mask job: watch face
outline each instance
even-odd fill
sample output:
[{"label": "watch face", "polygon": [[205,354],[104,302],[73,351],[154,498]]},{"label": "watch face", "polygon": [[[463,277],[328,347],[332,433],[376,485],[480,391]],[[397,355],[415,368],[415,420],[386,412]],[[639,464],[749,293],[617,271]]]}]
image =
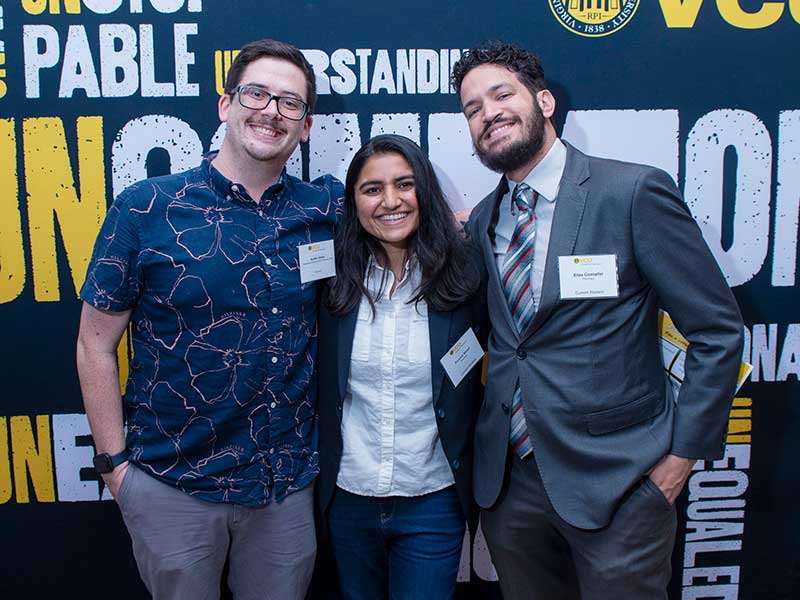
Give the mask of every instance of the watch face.
[{"label": "watch face", "polygon": [[114,469],[110,455],[104,453],[94,456],[93,461],[94,466],[98,474],[102,474],[109,473]]}]

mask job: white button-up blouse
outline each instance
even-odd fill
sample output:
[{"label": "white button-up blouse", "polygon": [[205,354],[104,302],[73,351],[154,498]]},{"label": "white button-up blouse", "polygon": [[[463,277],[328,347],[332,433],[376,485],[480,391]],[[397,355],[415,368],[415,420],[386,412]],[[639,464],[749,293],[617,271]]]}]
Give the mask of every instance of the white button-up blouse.
[{"label": "white button-up blouse", "polygon": [[392,272],[371,263],[364,282],[373,293],[379,289],[382,276],[386,277],[385,291],[375,304],[375,319],[367,299],[361,299],[352,348],[349,378],[343,404],[342,427],[343,451],[337,481],[339,487],[351,493],[369,496],[416,496],[441,490],[453,484],[454,479],[442,447],[434,413],[432,394],[431,361],[441,357],[431,357],[426,302],[408,304],[422,280],[419,269],[407,263],[403,279],[389,298],[394,278]]}]

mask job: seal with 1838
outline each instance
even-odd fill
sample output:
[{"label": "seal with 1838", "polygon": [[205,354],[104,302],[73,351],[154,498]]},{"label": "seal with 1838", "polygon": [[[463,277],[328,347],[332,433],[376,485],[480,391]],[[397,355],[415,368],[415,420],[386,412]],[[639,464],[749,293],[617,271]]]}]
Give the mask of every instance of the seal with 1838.
[{"label": "seal with 1838", "polygon": [[626,25],[633,17],[641,0],[547,0],[552,12],[561,25],[576,34],[587,37],[601,37],[614,33]]}]

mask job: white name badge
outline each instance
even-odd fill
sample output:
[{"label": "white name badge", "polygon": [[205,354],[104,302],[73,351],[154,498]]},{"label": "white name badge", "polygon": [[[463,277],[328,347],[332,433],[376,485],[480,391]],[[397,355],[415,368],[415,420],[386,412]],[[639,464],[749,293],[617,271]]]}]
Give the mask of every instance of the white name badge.
[{"label": "white name badge", "polygon": [[560,292],[562,300],[577,299],[613,298],[619,297],[617,262],[617,256],[613,254],[602,255],[558,256]]},{"label": "white name badge", "polygon": [[336,275],[334,255],[334,245],[333,240],[327,240],[298,246],[301,283],[305,283],[334,276]]},{"label": "white name badge", "polygon": [[470,327],[453,346],[440,361],[452,383],[455,388],[473,366],[483,359],[484,353],[472,329]]}]

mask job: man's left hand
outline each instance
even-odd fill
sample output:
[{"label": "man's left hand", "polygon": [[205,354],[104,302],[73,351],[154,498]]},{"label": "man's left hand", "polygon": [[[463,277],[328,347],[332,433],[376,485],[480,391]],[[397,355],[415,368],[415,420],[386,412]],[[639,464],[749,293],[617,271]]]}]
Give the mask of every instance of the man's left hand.
[{"label": "man's left hand", "polygon": [[691,472],[696,460],[669,454],[661,459],[649,472],[649,477],[657,486],[662,492],[671,505],[673,504],[682,490]]}]

